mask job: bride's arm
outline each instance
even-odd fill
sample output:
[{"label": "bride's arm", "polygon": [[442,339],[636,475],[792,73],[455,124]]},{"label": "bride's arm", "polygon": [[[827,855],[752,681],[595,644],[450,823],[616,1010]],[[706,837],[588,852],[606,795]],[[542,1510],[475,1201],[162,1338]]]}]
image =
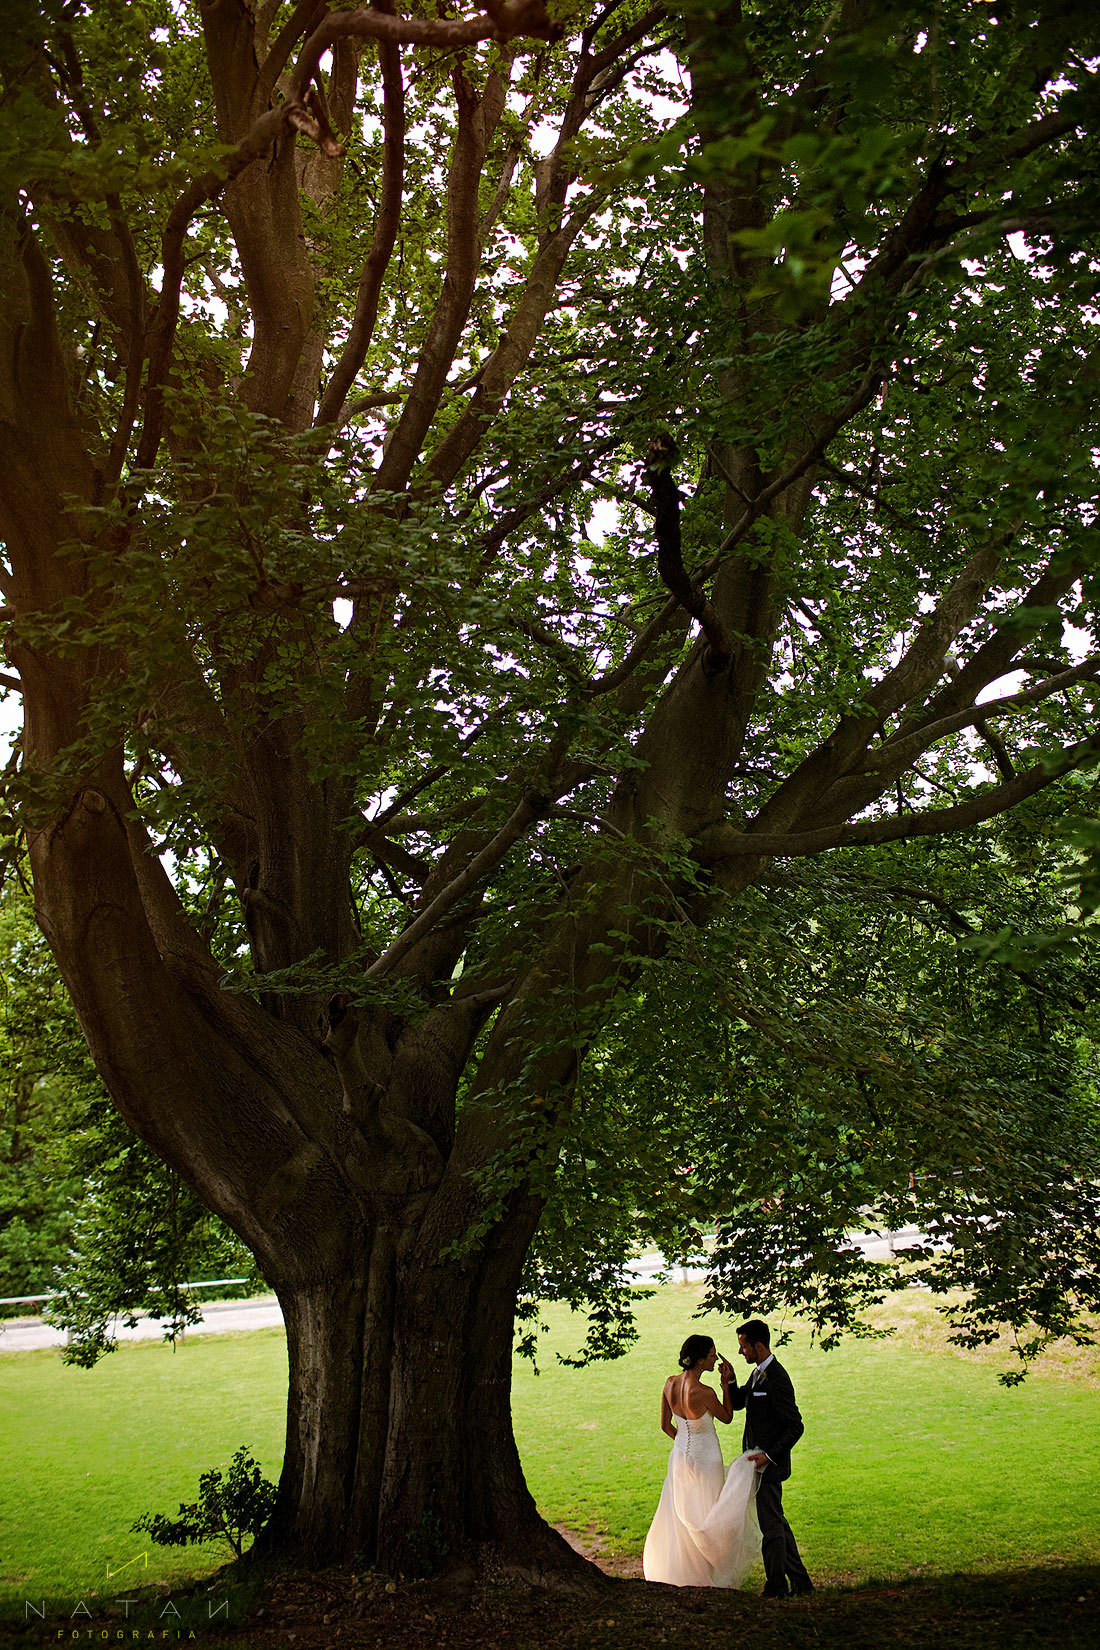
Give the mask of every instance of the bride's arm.
[{"label": "bride's arm", "polygon": [[734,1394],[737,1390],[736,1377],[732,1366],[723,1358],[718,1366],[722,1387],[722,1396],[720,1401],[716,1394],[712,1394],[715,1406],[713,1410],[716,1419],[728,1424],[732,1420],[734,1405],[731,1389]]},{"label": "bride's arm", "polygon": [[676,1436],[676,1429],[673,1423],[673,1416],[669,1398],[667,1381],[662,1393],[661,1412],[661,1428],[668,1436],[674,1440]]},{"label": "bride's arm", "polygon": [[731,1381],[736,1392],[736,1379],[731,1366],[724,1359],[719,1368],[720,1377],[722,1382],[722,1394],[721,1398],[708,1384],[700,1382],[696,1391],[703,1395],[705,1411],[710,1413],[714,1419],[728,1424],[732,1419],[734,1405],[731,1397],[730,1386]]}]

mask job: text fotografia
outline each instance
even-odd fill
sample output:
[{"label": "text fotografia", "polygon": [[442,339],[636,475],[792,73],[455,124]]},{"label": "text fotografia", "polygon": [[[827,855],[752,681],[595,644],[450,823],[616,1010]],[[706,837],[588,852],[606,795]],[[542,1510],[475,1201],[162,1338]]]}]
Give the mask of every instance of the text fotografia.
[{"label": "text fotografia", "polygon": [[[111,1601],[113,1608],[95,1615],[84,1599],[78,1599],[71,1611],[60,1613],[61,1624],[56,1627],[57,1641],[84,1640],[110,1642],[155,1641],[185,1641],[198,1638],[196,1629],[216,1621],[225,1625],[229,1619],[229,1599],[185,1600],[182,1609],[171,1597],[151,1602],[123,1596]],[[50,1626],[58,1622],[59,1612],[47,1609],[47,1602],[24,1600],[25,1618],[28,1623],[37,1620]],[[114,1618],[109,1624],[102,1619],[107,1612]]]}]

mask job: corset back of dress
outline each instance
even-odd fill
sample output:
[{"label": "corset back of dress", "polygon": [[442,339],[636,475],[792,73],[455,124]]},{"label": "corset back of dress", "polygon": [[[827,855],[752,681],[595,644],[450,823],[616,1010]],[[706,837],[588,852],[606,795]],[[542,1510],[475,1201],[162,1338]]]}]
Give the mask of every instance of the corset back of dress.
[{"label": "corset back of dress", "polygon": [[713,1417],[709,1413],[698,1419],[683,1418],[674,1415],[676,1426],[676,1437],[674,1447],[690,1458],[700,1453],[701,1448],[706,1449],[712,1438],[717,1442]]}]

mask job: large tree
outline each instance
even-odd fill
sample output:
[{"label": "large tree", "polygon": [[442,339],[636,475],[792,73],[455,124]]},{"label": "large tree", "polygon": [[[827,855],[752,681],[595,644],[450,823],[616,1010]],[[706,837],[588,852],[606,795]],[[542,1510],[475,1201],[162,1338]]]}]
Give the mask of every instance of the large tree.
[{"label": "large tree", "polygon": [[489,1542],[534,1574],[571,1563],[526,1492],[508,1417],[514,1303],[590,1047],[635,973],[782,859],[976,826],[1097,760],[1097,657],[1066,640],[1094,620],[1096,25],[1078,4],[1011,7],[787,3],[725,8],[506,0],[469,19],[414,6],[53,0],[16,6],[3,36],[0,454],[8,686],[22,695],[26,730],[8,785],[25,818],[37,907],[100,1072],[125,1120],[246,1242],[283,1303],[291,1368],[286,1457],[268,1548],[320,1563],[362,1552],[400,1569],[425,1542]]}]

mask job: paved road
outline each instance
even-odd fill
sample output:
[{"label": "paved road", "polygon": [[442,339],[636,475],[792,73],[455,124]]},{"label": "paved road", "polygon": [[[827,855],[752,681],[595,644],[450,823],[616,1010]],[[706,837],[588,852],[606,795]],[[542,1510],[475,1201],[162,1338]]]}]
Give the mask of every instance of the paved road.
[{"label": "paved road", "polygon": [[[204,1316],[200,1324],[188,1326],[186,1335],[252,1330],[283,1325],[281,1309],[274,1297],[265,1296],[246,1300],[205,1303]],[[0,1327],[0,1354],[65,1345],[66,1336],[39,1318],[4,1320]],[[116,1334],[120,1342],[162,1338],[164,1326],[157,1320],[141,1318],[133,1328],[118,1324]]]},{"label": "paved road", "polygon": [[[851,1233],[848,1237],[849,1245],[862,1251],[866,1258],[880,1260],[893,1258],[895,1254],[921,1240],[922,1234],[915,1225],[893,1233]],[[653,1252],[640,1257],[626,1269],[628,1275],[638,1281],[647,1281],[664,1268],[666,1263],[660,1254]],[[685,1268],[677,1266],[671,1269],[675,1281],[701,1280],[706,1274],[702,1268]]]},{"label": "paved road", "polygon": [[[203,1321],[187,1328],[186,1335],[248,1331],[283,1325],[280,1307],[272,1295],[246,1300],[205,1303]],[[0,1354],[65,1345],[66,1336],[38,1317],[0,1321]],[[893,1234],[852,1234],[849,1241],[871,1259],[885,1259],[919,1239],[921,1234],[915,1226]],[[142,1317],[132,1329],[119,1324],[116,1333],[120,1342],[162,1338],[164,1330],[159,1321]],[[640,1257],[626,1270],[629,1276],[640,1282],[649,1280],[667,1266],[662,1256],[653,1251]],[[674,1267],[671,1274],[676,1281],[701,1280],[705,1275],[703,1269]]]}]

